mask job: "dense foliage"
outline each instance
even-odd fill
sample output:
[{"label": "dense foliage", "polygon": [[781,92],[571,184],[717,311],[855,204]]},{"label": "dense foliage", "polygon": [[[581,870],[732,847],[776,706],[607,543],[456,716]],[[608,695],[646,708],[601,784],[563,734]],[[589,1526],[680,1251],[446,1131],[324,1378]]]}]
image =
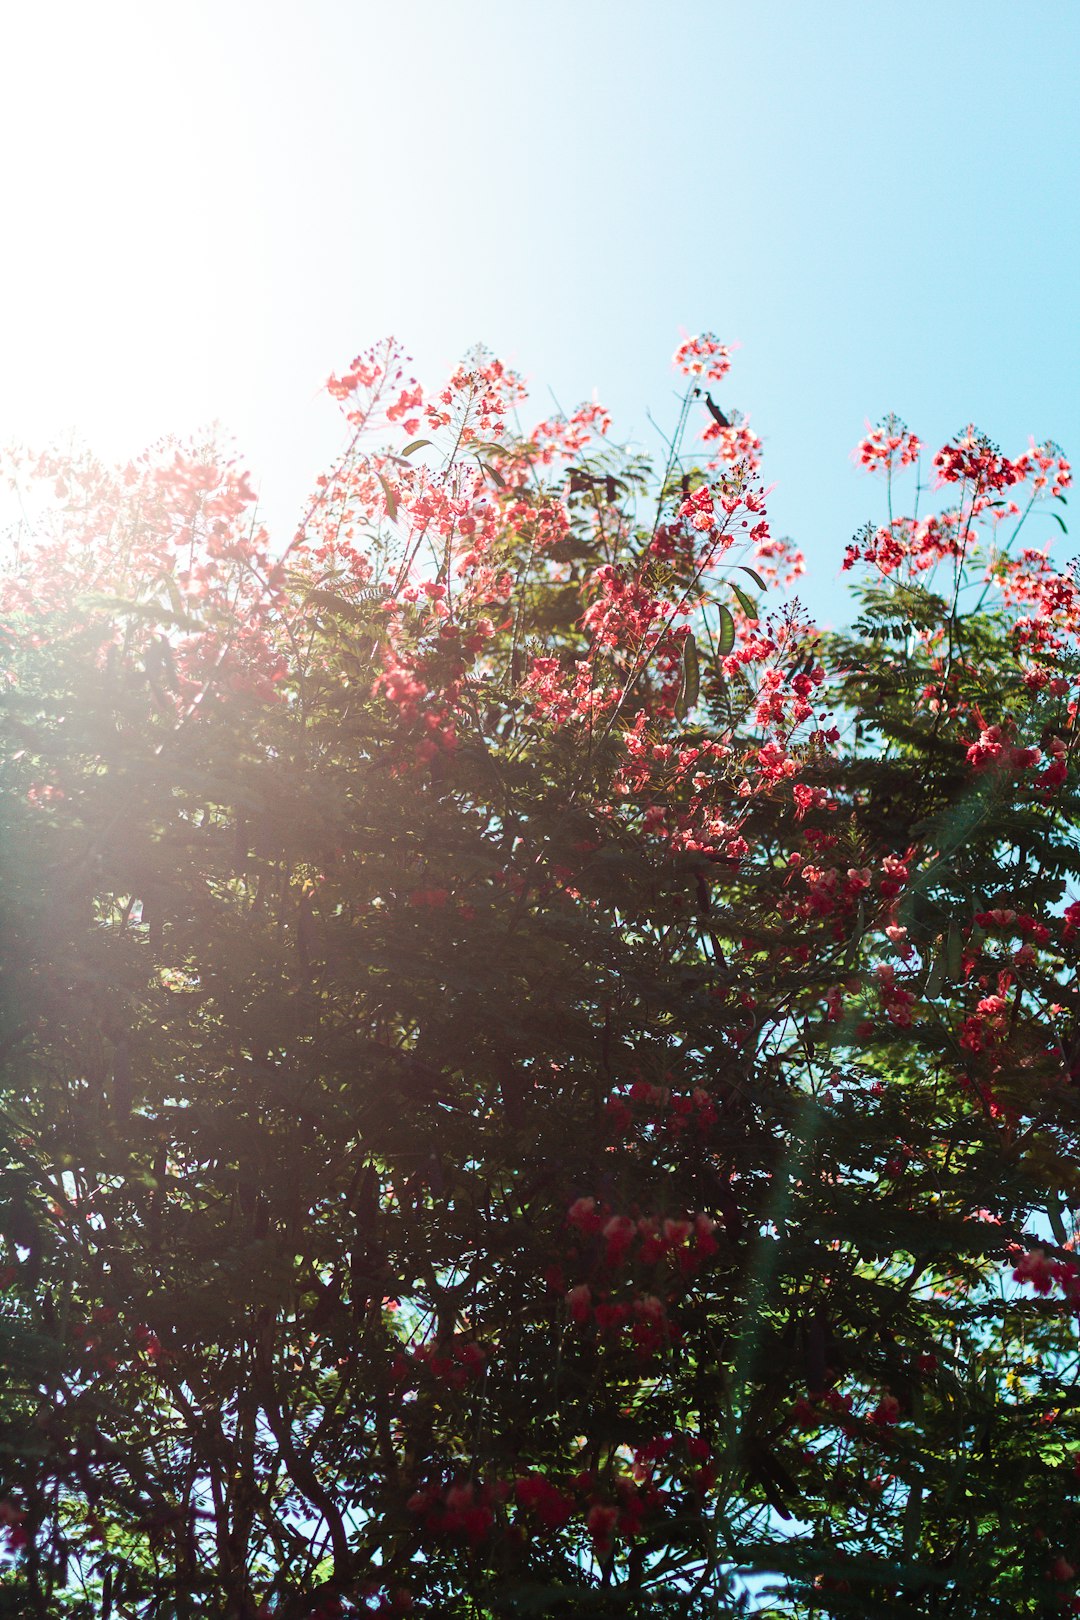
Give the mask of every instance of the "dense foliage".
[{"label": "dense foliage", "polygon": [[678,350],[687,390],[664,469],[611,445],[599,405],[519,431],[520,379],[483,354],[426,397],[387,344],[329,383],[349,422],[349,444],[286,547],[259,528],[246,478],[210,446],[164,446],[124,469],[76,454],[9,457],[24,515],[1,582],[3,963],[0,997],[0,1325],[7,1371],[0,1402],[0,1614],[49,1617],[654,1616],[1040,1615],[1078,1606],[1080,1449],[1073,1207],[1080,1208],[1080,1031],[1076,733],[1080,589],[1049,553],[1070,472],[1054,445],[1009,460],[969,429],[926,464],[916,437],[890,418],[858,450],[887,491],[888,517],[849,548],[855,628],[826,635],[781,596],[803,564],[769,529],[753,431],[714,399],[730,356],[707,335]]}]

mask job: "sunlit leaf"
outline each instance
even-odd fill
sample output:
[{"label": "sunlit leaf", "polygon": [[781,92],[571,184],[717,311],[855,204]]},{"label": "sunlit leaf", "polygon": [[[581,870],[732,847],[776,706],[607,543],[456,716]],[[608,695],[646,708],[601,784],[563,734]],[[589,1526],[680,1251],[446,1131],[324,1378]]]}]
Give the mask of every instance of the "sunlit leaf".
[{"label": "sunlit leaf", "polygon": [[719,629],[717,645],[718,654],[722,657],[730,653],[734,647],[736,636],[736,628],[734,618],[730,610],[722,603],[717,603],[717,610],[719,621]]},{"label": "sunlit leaf", "polygon": [[683,667],[682,682],[676,711],[681,719],[697,704],[700,688],[700,671],[697,645],[692,632],[683,639]]},{"label": "sunlit leaf", "polygon": [[398,499],[392,488],[382,473],[377,472],[376,476],[383,490],[387,513],[390,520],[395,521],[397,516],[398,508]]},{"label": "sunlit leaf", "polygon": [[477,458],[479,464],[482,468],[492,479],[495,484],[500,488],[506,488],[506,479],[500,471],[488,462]]},{"label": "sunlit leaf", "polygon": [[737,585],[731,582],[731,588],[738,601],[743,613],[750,619],[754,620],[758,619],[758,608],[756,602],[744,591]]}]

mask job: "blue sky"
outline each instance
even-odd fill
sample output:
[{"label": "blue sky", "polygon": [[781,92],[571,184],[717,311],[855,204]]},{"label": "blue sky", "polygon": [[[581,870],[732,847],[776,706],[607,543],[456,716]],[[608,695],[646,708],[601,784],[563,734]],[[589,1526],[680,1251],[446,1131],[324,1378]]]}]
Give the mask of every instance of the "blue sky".
[{"label": "blue sky", "polygon": [[876,488],[847,461],[864,423],[894,409],[931,443],[973,419],[1008,451],[1051,435],[1080,462],[1078,271],[1080,2],[1053,0],[1030,10],[1007,0],[874,6],[862,0],[648,3],[637,0],[418,0],[390,6],[363,0],[189,0],[185,5],[98,3],[25,7],[5,24],[9,44],[0,74],[0,124],[8,159],[0,436],[37,440],[73,425],[112,454],[128,454],[155,435],[220,419],[234,432],[274,524],[287,528],[339,437],[334,408],[317,391],[328,372],[389,331],[401,337],[428,381],[481,340],[529,374],[541,412],[600,392],[624,434],[654,445],[646,411],[670,422],[675,398],[668,362],[681,330],[709,329],[742,345],[720,400],[745,410],[764,440],[774,527],[799,539],[811,564],[806,599],[826,622],[845,617],[836,568],[851,531],[879,512]]}]

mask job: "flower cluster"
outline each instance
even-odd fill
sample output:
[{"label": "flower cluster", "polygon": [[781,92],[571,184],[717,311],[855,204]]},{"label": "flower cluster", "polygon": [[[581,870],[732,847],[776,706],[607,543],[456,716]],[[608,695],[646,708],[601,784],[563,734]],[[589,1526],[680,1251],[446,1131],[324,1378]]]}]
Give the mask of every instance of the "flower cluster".
[{"label": "flower cluster", "polygon": [[883,471],[889,474],[917,462],[922,448],[921,442],[897,416],[890,414],[861,440],[854,453],[855,458],[870,471]]},{"label": "flower cluster", "polygon": [[731,346],[723,344],[711,333],[702,333],[687,339],[677,348],[672,360],[673,366],[685,375],[711,381],[722,381],[730,369]]},{"label": "flower cluster", "polygon": [[1042,1247],[1037,1246],[1020,1254],[1013,1269],[1012,1276],[1015,1281],[1032,1286],[1036,1293],[1045,1296],[1050,1295],[1055,1286],[1059,1288],[1069,1303],[1080,1308],[1080,1266],[1073,1258],[1059,1259],[1050,1257]]}]

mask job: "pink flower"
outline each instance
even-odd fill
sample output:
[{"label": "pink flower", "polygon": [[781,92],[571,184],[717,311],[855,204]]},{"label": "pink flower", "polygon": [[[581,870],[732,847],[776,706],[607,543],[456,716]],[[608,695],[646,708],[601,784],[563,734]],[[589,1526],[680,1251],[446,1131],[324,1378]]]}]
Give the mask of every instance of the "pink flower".
[{"label": "pink flower", "polygon": [[599,1231],[603,1223],[595,1197],[583,1196],[574,1201],[567,1212],[567,1223],[577,1228],[584,1233],[591,1234]]},{"label": "pink flower", "polygon": [[1057,1269],[1041,1247],[1037,1247],[1022,1255],[1013,1271],[1013,1279],[1021,1283],[1030,1283],[1038,1294],[1045,1295],[1049,1294],[1057,1275]]},{"label": "pink flower", "polygon": [[890,414],[864,437],[853,454],[870,471],[884,471],[889,474],[916,461],[922,447],[919,440],[897,416]]},{"label": "pink flower", "polygon": [[583,1323],[588,1321],[591,1311],[591,1291],[588,1283],[581,1283],[567,1292],[566,1299],[572,1320],[578,1323]]},{"label": "pink flower", "polygon": [[597,1555],[602,1558],[610,1551],[613,1537],[619,1515],[616,1507],[598,1503],[594,1503],[587,1516],[587,1527]]},{"label": "pink flower", "polygon": [[722,344],[712,333],[702,333],[687,339],[676,349],[672,362],[673,366],[688,376],[700,377],[706,380],[721,381],[730,369],[730,346]]},{"label": "pink flower", "polygon": [[870,1415],[870,1422],[880,1426],[891,1426],[898,1422],[900,1415],[900,1404],[896,1397],[891,1394],[883,1394],[874,1410]]},{"label": "pink flower", "polygon": [[607,1264],[613,1268],[621,1265],[629,1251],[636,1235],[636,1224],[626,1216],[612,1216],[601,1230],[606,1243],[605,1259]]},{"label": "pink flower", "polygon": [[417,908],[424,908],[441,909],[445,907],[450,897],[448,889],[437,887],[413,891],[409,900],[410,905]]}]

